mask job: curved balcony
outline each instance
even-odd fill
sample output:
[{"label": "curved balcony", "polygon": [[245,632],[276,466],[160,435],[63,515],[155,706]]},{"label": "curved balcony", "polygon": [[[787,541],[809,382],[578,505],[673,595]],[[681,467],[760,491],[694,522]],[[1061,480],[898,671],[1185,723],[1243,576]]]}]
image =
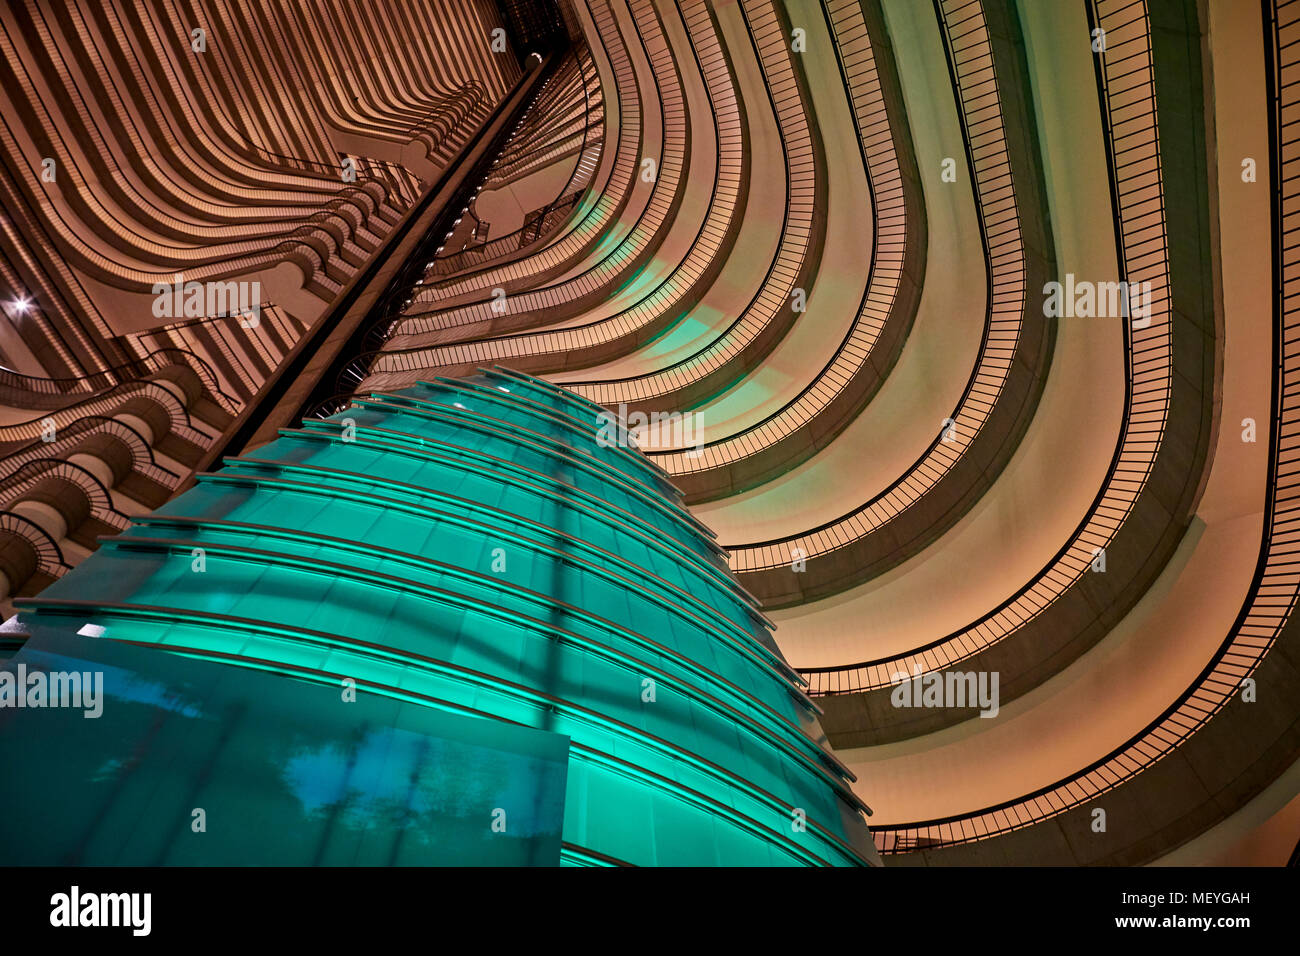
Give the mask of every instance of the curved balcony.
[{"label": "curved balcony", "polygon": [[480,298],[483,291],[498,287],[508,291],[544,283],[564,273],[572,263],[592,255],[605,234],[625,213],[633,197],[642,154],[643,105],[640,93],[645,80],[639,77],[609,6],[600,3],[582,11],[583,18],[590,18],[591,52],[596,66],[590,81],[601,84],[607,127],[618,130],[614,151],[603,150],[599,171],[569,230],[558,240],[520,260],[487,267],[437,283],[421,294],[420,301],[425,297],[439,301]]},{"label": "curved balcony", "polygon": [[[931,794],[950,786],[938,765],[969,775],[970,787],[951,786],[952,800],[916,800],[917,809],[972,807],[907,824],[886,823],[877,833],[881,847],[915,862],[961,863],[1032,859],[1040,863],[1140,864],[1228,815],[1215,794],[1237,806],[1295,759],[1297,737],[1257,732],[1227,740],[1246,720],[1278,726],[1295,719],[1286,691],[1248,716],[1241,682],[1257,668],[1274,692],[1292,679],[1259,663],[1285,627],[1299,583],[1290,561],[1288,499],[1294,494],[1287,469],[1291,320],[1280,280],[1269,357],[1268,335],[1257,334],[1250,289],[1268,285],[1259,268],[1239,257],[1241,303],[1228,305],[1223,407],[1257,407],[1246,397],[1273,379],[1271,462],[1259,469],[1230,422],[1218,434],[1213,470],[1201,477],[1195,446],[1177,452],[1179,482],[1151,478],[1169,515],[1195,508],[1197,521],[1174,526],[1176,555],[1163,560],[1161,537],[1170,535],[1148,513],[1143,555],[1159,572],[1126,570],[1121,581],[1145,595],[1137,605],[1105,592],[1110,578],[1096,574],[1089,588],[1095,606],[1114,613],[1104,640],[1079,655],[1065,651],[1068,667],[1021,699],[1005,694],[999,719],[971,722],[886,747],[841,752],[851,767],[890,776],[894,760],[903,760]],[[1176,366],[1213,335],[1211,241],[1204,227],[1208,206],[1205,165],[1152,163],[1150,156],[1204,157],[1207,145],[1198,120],[1200,59],[1184,38],[1202,32],[1193,5],[1147,12],[1145,5],[1098,0],[1087,12],[1107,36],[1107,55],[1097,67],[1115,189],[1117,241],[1129,272],[1168,265]],[[1160,455],[1195,435],[1184,428],[1190,418],[1209,419],[1208,389],[1199,404],[1178,373]],[[1219,76],[1217,110],[1225,129],[1251,81]],[[1166,208],[1167,229],[1151,228],[1152,186],[1156,175],[1183,200]],[[1245,228],[1254,213],[1243,199],[1223,197],[1219,214],[1225,230]],[[1022,668],[1046,630],[1014,635],[1021,651],[1009,669]],[[1275,276],[1282,276],[1283,214],[1279,205]],[[1257,489],[1268,488],[1267,508],[1258,521],[1251,514]],[[978,656],[967,663],[979,670],[999,665]],[[1097,811],[1109,813],[1110,827],[1096,828]],[[1218,23],[1216,44],[1235,28]],[[1225,719],[1201,730],[1222,709]],[[898,819],[897,804],[881,815]]]},{"label": "curved balcony", "polygon": [[[942,6],[942,25],[956,88],[987,262],[989,306],[977,360],[958,405],[939,426],[924,454],[882,492],[849,513],[799,535],[731,546],[733,570],[768,607],[782,607],[838,593],[901,561],[957,521],[991,485],[1010,458],[1034,411],[1049,364],[1055,330],[1030,290],[1041,288],[1053,271],[1038,155],[1023,87],[1024,70],[1007,38],[1016,32],[1012,23],[989,30],[976,0],[968,4]],[[1017,181],[1012,174],[1017,167],[1027,170]],[[1017,121],[1006,123],[1007,110]]]},{"label": "curved balcony", "polygon": [[866,20],[873,10],[853,1],[822,4],[849,97],[868,179],[874,230],[867,284],[857,318],[831,359],[795,399],[757,424],[725,438],[708,440],[692,451],[646,449],[651,459],[672,476],[692,504],[748,490],[806,460],[835,438],[873,396],[898,358],[919,302],[926,257],[925,215],[915,159],[906,129],[906,113],[889,46],[880,42],[885,28],[878,19]]},{"label": "curved balcony", "polygon": [[[706,10],[693,8],[684,12],[712,103],[721,147],[709,212],[679,267],[634,306],[611,317],[570,321],[565,329],[553,332],[533,332],[462,346],[452,346],[403,358],[405,363],[425,369],[430,354],[473,362],[502,360],[519,369],[587,364],[641,345],[677,319],[704,293],[721,268],[725,252],[736,241],[748,178],[744,163],[744,120],[726,71]],[[791,195],[811,197],[816,178],[815,164],[801,160],[800,149],[811,150],[801,98],[776,97],[763,90],[777,117]],[[811,201],[798,201],[789,209],[769,275],[772,286],[797,283],[800,268],[812,268],[815,262],[808,255],[816,237]],[[794,74],[780,34],[765,21],[759,60],[766,70],[783,68],[792,85]],[[766,327],[767,342],[780,334],[781,324],[773,322]],[[754,316],[744,328],[759,328],[763,316]],[[770,291],[761,301],[775,300],[776,292]]]},{"label": "curved balcony", "polygon": [[[423,315],[408,313],[396,322],[384,352],[373,357],[373,386],[386,387],[415,380],[401,377],[400,370],[458,363],[454,356],[443,362],[442,353],[467,354],[496,348],[495,342],[532,342],[535,337],[494,339],[443,349],[419,347],[441,340],[478,335],[496,335],[543,321],[551,324],[581,313],[584,306],[617,295],[615,284],[637,274],[658,252],[686,197],[691,154],[688,144],[692,115],[677,72],[673,53],[651,4],[636,2],[630,7],[642,53],[635,59],[648,84],[656,84],[661,130],[648,126],[641,154],[654,165],[655,174],[648,184],[639,164],[635,189],[636,217],[625,216],[624,225],[604,243],[600,256],[591,263],[572,264],[562,281],[524,291],[514,291],[500,300],[491,296],[470,305]],[[466,364],[478,364],[474,359],[462,360]]]}]

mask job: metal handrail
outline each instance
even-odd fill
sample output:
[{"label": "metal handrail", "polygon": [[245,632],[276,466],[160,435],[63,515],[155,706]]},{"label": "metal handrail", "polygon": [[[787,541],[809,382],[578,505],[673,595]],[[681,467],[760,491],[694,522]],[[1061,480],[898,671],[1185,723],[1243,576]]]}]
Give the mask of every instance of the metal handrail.
[{"label": "metal handrail", "polygon": [[807,98],[799,89],[799,77],[776,6],[756,0],[743,0],[740,6],[765,79],[766,94],[776,116],[786,168],[786,199],[778,249],[757,292],[732,323],[696,352],[661,369],[624,379],[566,383],[567,388],[605,406],[656,398],[663,400],[690,384],[700,382],[743,356],[775,328],[792,323],[796,314],[790,307],[793,290],[810,276],[810,251],[819,250],[824,238],[825,219],[814,214],[818,193],[820,139],[813,135]]},{"label": "metal handrail", "polygon": [[[1149,283],[1159,291],[1145,328],[1125,322],[1126,395],[1122,431],[1101,489],[1068,541],[1030,583],[972,625],[903,653],[846,665],[801,669],[813,695],[852,693],[889,687],[897,674],[944,667],[972,657],[1042,614],[1089,570],[1096,550],[1108,547],[1129,516],[1149,478],[1159,452],[1170,407],[1173,370],[1172,315],[1163,187],[1155,126],[1156,108],[1149,62],[1149,38],[1146,30],[1112,47],[1098,65],[1098,81],[1115,212],[1117,249],[1123,281]],[[1115,11],[1101,13],[1109,34],[1120,35],[1114,17],[1134,15],[1130,0],[1108,0],[1100,5]],[[1135,109],[1135,91],[1145,81],[1148,90],[1142,110]],[[1146,54],[1148,64],[1145,77],[1132,61]],[[1114,92],[1115,74],[1123,73],[1122,92]]]},{"label": "metal handrail", "polygon": [[732,569],[740,575],[790,566],[795,552],[808,559],[832,553],[870,534],[922,500],[971,449],[995,408],[1012,369],[1024,322],[1028,273],[994,63],[987,42],[967,43],[972,34],[988,36],[980,0],[935,0],[949,58],[968,160],[976,190],[976,206],[987,267],[988,309],[978,359],[951,419],[951,429],[940,428],[926,452],[883,492],[851,512],[789,538],[733,545]]},{"label": "metal handrail", "polygon": [[[1278,27],[1286,11],[1288,25],[1300,21],[1300,0],[1285,0],[1271,9],[1266,51],[1270,59],[1270,135],[1273,170],[1274,369],[1271,400],[1270,471],[1259,560],[1241,610],[1219,649],[1188,688],[1143,730],[1075,774],[1026,795],[975,812],[909,824],[873,828],[880,852],[890,854],[969,843],[1026,827],[1079,806],[1131,780],[1182,745],[1228,704],[1276,641],[1300,598],[1300,523],[1300,472],[1294,467],[1300,447],[1300,353],[1290,346],[1300,332],[1300,279],[1284,268],[1284,251],[1300,230],[1300,214],[1282,193],[1279,184],[1300,179],[1300,135],[1284,126],[1279,90],[1300,84],[1300,62],[1294,54],[1300,40],[1281,42]],[[1145,0],[1090,0],[1089,14],[1099,25],[1140,5],[1145,18]],[[1289,63],[1283,65],[1281,53],[1290,50]],[[1149,44],[1149,29],[1140,39]]]},{"label": "metal handrail", "polygon": [[[500,265],[486,267],[448,279],[429,288],[428,294],[440,297],[456,296],[556,274],[573,258],[596,243],[629,198],[639,153],[641,104],[637,96],[635,72],[625,50],[616,42],[607,45],[621,117],[612,170],[606,181],[599,201],[591,203],[578,221],[563,239],[525,258]],[[619,35],[611,19],[599,16],[599,8],[593,8],[599,37]],[[580,63],[592,59],[592,83],[600,88],[600,72],[589,52],[584,51],[586,58],[580,57]]]},{"label": "metal handrail", "polygon": [[[82,401],[92,399],[100,392],[120,386],[171,366],[179,365],[189,368],[197,374],[208,392],[228,411],[235,412],[238,407],[237,401],[220,389],[217,377],[209,365],[195,353],[183,349],[163,348],[151,352],[122,365],[82,376],[66,378],[52,378],[27,375],[0,368],[0,397],[10,404],[18,404],[22,401],[34,402],[36,408],[60,410],[76,403],[64,400],[71,394],[84,393]],[[32,401],[39,396],[58,397],[57,404],[41,405]],[[6,394],[5,389],[13,390],[12,394]]]},{"label": "metal handrail", "polygon": [[132,457],[132,470],[164,487],[172,488],[180,481],[180,475],[156,464],[152,447],[134,428],[119,420],[102,415],[96,414],[82,417],[58,429],[56,441],[48,442],[38,438],[11,453],[5,455],[2,462],[5,467],[14,467],[38,458],[53,457],[63,453],[74,453],[77,445],[89,437],[100,434],[110,434],[128,447]]},{"label": "metal handrail", "polygon": [[[109,491],[97,477],[84,467],[63,459],[51,458],[30,459],[0,478],[0,511],[7,511],[44,479],[52,476],[61,478],[78,487],[88,498],[91,516],[118,530],[124,530],[130,523],[129,517],[114,507]],[[69,527],[68,532],[77,530]]]},{"label": "metal handrail", "polygon": [[[743,185],[743,136],[739,124],[739,105],[728,105],[724,110],[715,104],[715,118],[726,147],[720,151],[710,208],[687,255],[668,278],[631,307],[609,317],[555,331],[536,331],[445,346],[420,346],[386,353],[386,363],[400,376],[443,365],[491,363],[524,355],[560,354],[600,345],[641,331],[673,314],[675,305],[716,258],[717,252],[732,233],[739,192]],[[736,321],[749,332],[762,327],[765,317],[790,299],[787,293],[773,292],[769,284],[788,280],[790,276],[771,277],[781,263],[794,276],[811,234],[813,179],[811,164],[801,160],[800,148],[811,154],[811,138],[802,117],[801,102],[784,99],[773,107],[783,120],[778,124],[789,167],[800,167],[789,175],[790,187],[807,195],[786,207],[781,240],[763,289],[756,293],[749,312]],[[511,300],[515,312],[526,310],[532,300],[544,307],[573,300],[575,283],[569,283],[569,295],[563,288],[532,290]],[[776,58],[786,46],[778,31],[765,36],[762,46]],[[576,283],[576,295],[586,294],[599,286],[599,276],[586,283]],[[720,92],[709,83],[711,100]],[[386,375],[383,386],[393,387]],[[570,386],[575,391],[582,392],[581,386]]]},{"label": "metal handrail", "polygon": [[[596,121],[591,118],[599,111],[599,124],[603,127],[605,117],[603,97],[598,86],[594,95],[586,78],[584,58],[588,53],[585,47],[571,54],[573,71],[577,73],[579,86],[582,92],[583,116],[586,120],[583,132],[583,142],[577,163],[566,184],[547,208],[544,218],[550,214],[550,209],[568,198],[565,194],[569,186],[578,185],[577,189],[568,192],[574,198],[574,207],[585,190],[586,183],[576,183],[578,172],[586,161],[588,136]],[[435,257],[425,275],[448,275],[482,265],[496,258],[524,248],[533,243],[520,241],[514,245],[510,244],[517,238],[522,240],[526,227],[480,245]],[[597,158],[602,151],[604,139],[603,133],[592,142]],[[544,230],[537,236],[537,240],[550,233]]]},{"label": "metal handrail", "polygon": [[[225,262],[256,262],[265,249],[262,244],[277,238],[274,232],[258,235],[236,235],[223,245],[242,245],[241,250],[223,258],[183,263],[174,258],[170,261],[190,272],[211,275],[214,264]],[[98,204],[98,211],[121,226],[119,237],[132,236],[138,249],[159,257],[176,256],[179,251],[191,251],[179,246],[169,246],[149,238],[136,230],[102,204]],[[99,268],[121,279],[152,285],[151,274],[124,265],[97,250],[86,247],[79,251]],[[44,99],[32,84],[26,69],[13,72],[29,101],[43,103]],[[70,175],[78,176],[80,166],[64,155],[63,147],[55,140],[55,154],[70,171]],[[235,229],[250,225],[271,225],[282,220],[265,219],[260,222],[214,225],[215,229]],[[37,20],[36,26],[45,50],[56,50],[43,23]],[[9,53],[13,64],[24,62],[14,52],[7,35],[0,30],[0,42]],[[2,127],[5,150],[14,154],[15,142],[7,127]],[[60,217],[56,221],[64,230],[63,237],[74,242],[75,232]],[[321,211],[333,216],[350,229],[352,223],[338,212]],[[82,196],[94,196],[82,182]],[[66,66],[55,63],[60,72],[66,74]],[[335,196],[336,203],[351,201]],[[96,127],[91,126],[91,135],[98,135]],[[98,49],[92,41],[86,49]],[[317,227],[317,232],[329,234]]]},{"label": "metal handrail", "polygon": [[[566,266],[572,257],[598,239],[610,215],[624,206],[634,191],[639,151],[634,144],[641,142],[640,115],[644,107],[636,93],[639,87],[628,52],[621,45],[622,39],[613,13],[606,3],[591,9],[601,36],[619,38],[610,49],[610,59],[616,61],[616,81],[620,96],[619,176],[612,178],[601,203],[595,204],[589,214],[600,211],[596,218],[602,223],[599,232],[587,229],[571,243],[559,243],[525,260],[492,271],[498,285],[527,278],[554,267]],[[439,305],[446,296],[461,294],[461,285],[441,286],[415,298],[417,306],[402,315],[403,334],[417,334],[495,317],[491,294],[471,304],[445,311]],[[563,302],[562,291],[575,284],[589,292],[600,284],[600,273],[608,271],[614,254],[636,241],[625,236],[616,248],[602,255],[597,264],[575,279],[532,289],[518,295],[545,307]],[[659,184],[670,184],[683,172],[667,161],[670,154],[664,150],[654,194],[637,216],[638,226],[645,217],[666,212]],[[685,143],[686,123],[684,107],[672,117],[662,95],[657,101],[665,136],[675,135]],[[434,307],[419,311],[419,304],[429,298]],[[484,288],[477,275],[472,285],[474,292]],[[645,239],[646,230],[637,230],[639,239]],[[621,101],[625,89],[629,102]],[[514,306],[522,308],[522,303],[512,300]]]},{"label": "metal handrail", "polygon": [[[734,112],[732,108],[726,111],[715,101],[715,92],[712,88],[712,83],[707,83],[707,91],[714,109],[715,122],[718,122],[719,130],[719,139],[723,139],[722,130],[725,124],[724,115],[729,117],[729,113]],[[715,212],[712,208],[707,218],[715,222],[723,212]],[[502,237],[502,241],[507,238],[509,237]],[[577,173],[577,169],[575,169],[575,174]],[[570,194],[574,196],[579,194]],[[704,11],[707,13],[707,9]]]},{"label": "metal handrail", "polygon": [[[448,256],[435,257],[433,266],[425,273],[431,275],[448,275],[476,265],[481,265],[503,255],[524,249],[540,240],[547,232],[545,226],[539,229],[533,224],[528,224],[510,233],[475,246],[468,246]],[[548,220],[553,213],[564,213],[574,208],[583,195],[580,191],[558,198],[540,209],[542,219]]]},{"label": "metal handrail", "polygon": [[0,534],[11,535],[23,538],[31,545],[37,557],[38,569],[53,577],[59,577],[71,569],[58,545],[44,528],[27,518],[9,511],[0,511]]},{"label": "metal handrail", "polygon": [[891,313],[901,280],[907,252],[907,212],[900,169],[870,41],[859,0],[822,0],[823,11],[828,23],[857,132],[873,214],[873,239],[867,280],[858,315],[833,356],[797,397],[761,421],[737,433],[707,443],[689,455],[683,449],[646,450],[651,459],[669,474],[682,475],[717,469],[757,456],[807,426],[848,391],[859,376],[869,368],[875,346]]},{"label": "metal handrail", "polygon": [[[662,64],[657,74],[665,83],[657,103],[663,120],[664,138],[659,172],[651,194],[628,233],[595,264],[580,274],[550,286],[517,293],[507,301],[507,314],[516,314],[562,305],[607,288],[626,268],[626,263],[645,256],[680,197],[688,133],[685,97],[674,71]],[[369,356],[368,374],[377,377],[376,387],[395,387],[412,372],[421,373],[446,363],[437,357],[440,351],[466,349],[483,355],[466,361],[476,363],[493,360],[493,341],[476,341],[463,346],[390,348]],[[408,329],[425,325],[440,327],[500,318],[494,309],[495,301],[490,297],[476,303],[426,317],[409,314],[403,317],[394,335],[409,335]],[[660,30],[648,28],[638,33],[652,63],[672,57],[669,43]],[[638,1],[633,3],[633,16],[653,17],[653,8]]]}]

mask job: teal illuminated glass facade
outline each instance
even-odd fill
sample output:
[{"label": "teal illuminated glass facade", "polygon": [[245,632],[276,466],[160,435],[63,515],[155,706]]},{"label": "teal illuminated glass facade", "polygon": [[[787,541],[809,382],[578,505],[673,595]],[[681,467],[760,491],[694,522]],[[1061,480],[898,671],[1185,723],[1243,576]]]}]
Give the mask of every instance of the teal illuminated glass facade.
[{"label": "teal illuminated glass facade", "polygon": [[[375,824],[338,776],[339,753],[355,764],[366,745],[348,727],[391,735],[397,719],[349,707],[403,707],[406,756],[384,772],[408,775],[423,804],[403,808],[392,780],[372,804],[392,832],[363,859],[373,863],[393,841],[407,848],[388,862],[449,864],[534,863],[669,865],[860,865],[876,859],[859,803],[823,737],[813,705],[776,648],[760,610],[735,583],[710,532],[690,516],[663,474],[632,448],[599,442],[602,409],[555,386],[502,369],[364,399],[326,421],[310,421],[226,466],[113,540],[23,608],[32,639],[6,666],[55,650],[67,657],[124,641],[133,656],[123,667],[154,672],[159,685],[189,687],[197,708],[241,713],[279,686],[297,702],[246,724],[227,747],[260,748],[257,767],[312,746],[298,740],[318,715],[326,761],[300,761],[294,800],[311,790],[333,829],[302,840],[279,784],[260,840],[284,863],[350,862],[345,851],[319,856],[319,846]],[[77,753],[91,754],[109,722],[66,718],[46,724],[0,711],[0,749],[58,763],[57,738],[46,734],[47,752],[16,741],[47,726],[78,738]],[[225,758],[204,808],[209,819],[223,819],[227,800],[257,829],[257,798],[238,785],[238,759]],[[482,786],[438,818],[422,813],[484,748],[496,754]],[[148,812],[188,831],[192,794],[176,786],[172,803]],[[166,862],[241,862],[185,837],[187,849]],[[161,661],[175,657],[187,667],[219,669],[221,678],[179,674]],[[430,841],[408,831],[445,825],[457,838]],[[91,789],[80,810],[90,820],[105,795]],[[140,773],[176,776],[156,754]],[[479,849],[493,840],[516,839],[510,852]],[[396,743],[383,735],[373,744],[389,754]],[[119,810],[114,826],[130,828],[130,812]],[[89,623],[98,637],[67,637]],[[501,742],[505,730],[519,734],[514,749]],[[257,727],[280,748],[259,746]],[[264,689],[237,686],[240,673]],[[36,861],[12,846],[1,854]]]}]

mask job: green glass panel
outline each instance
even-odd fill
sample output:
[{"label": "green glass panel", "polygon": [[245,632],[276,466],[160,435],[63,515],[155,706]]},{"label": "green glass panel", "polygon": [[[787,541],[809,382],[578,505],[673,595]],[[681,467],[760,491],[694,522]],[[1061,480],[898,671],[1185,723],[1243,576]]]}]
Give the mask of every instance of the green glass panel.
[{"label": "green glass panel", "polygon": [[[335,695],[345,679],[398,713],[423,712],[481,724],[503,734],[567,742],[563,800],[545,803],[563,814],[562,837],[540,862],[574,865],[860,865],[876,859],[860,808],[838,766],[826,753],[815,713],[776,651],[764,619],[736,586],[709,535],[686,515],[678,495],[635,450],[601,445],[599,408],[536,380],[490,371],[459,381],[420,384],[291,432],[226,466],[113,540],[23,608],[23,620],[35,629],[101,627],[97,648],[130,641],[136,652],[285,687]],[[321,863],[375,850],[350,831],[338,831]],[[186,761],[151,768],[159,794],[201,771]],[[224,765],[204,786],[240,792],[240,775]],[[373,754],[408,754],[407,738],[380,735]],[[398,726],[375,716],[366,732]],[[438,859],[477,852],[463,843]]]},{"label": "green glass panel", "polygon": [[6,779],[5,798],[12,806],[37,806],[59,826],[36,827],[17,813],[0,814],[0,864],[142,865],[559,865],[569,740],[561,735],[464,716],[362,692],[353,700],[339,687],[292,680],[107,640],[79,637],[46,625],[1,670],[30,682],[33,673],[84,674],[84,689],[99,683],[92,710],[88,693],[79,706],[0,709],[0,760],[24,770]]}]

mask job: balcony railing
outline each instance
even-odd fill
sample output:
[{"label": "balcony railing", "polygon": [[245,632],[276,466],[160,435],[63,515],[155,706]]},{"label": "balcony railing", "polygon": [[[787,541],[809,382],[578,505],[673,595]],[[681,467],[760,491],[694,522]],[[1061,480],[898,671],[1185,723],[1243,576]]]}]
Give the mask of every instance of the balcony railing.
[{"label": "balcony railing", "polygon": [[973,447],[994,410],[1012,370],[1024,326],[1028,277],[1017,202],[994,63],[980,0],[944,0],[936,4],[948,51],[968,160],[975,186],[976,204],[987,266],[988,309],[979,355],[962,397],[950,420],[939,430],[926,453],[884,492],[850,513],[797,536],[732,547],[732,569],[741,574],[788,567],[796,554],[810,560],[856,543],[921,501]]},{"label": "balcony railing", "polygon": [[706,443],[699,452],[688,455],[679,450],[649,451],[652,460],[670,474],[681,475],[722,468],[761,455],[806,428],[831,407],[862,387],[876,360],[875,347],[892,315],[907,252],[907,214],[902,177],[869,36],[859,0],[822,0],[852,110],[871,198],[873,234],[868,280],[858,316],[833,357],[796,399],[744,432]]},{"label": "balcony railing", "polygon": [[[1300,0],[1285,0],[1272,7],[1269,38],[1270,136],[1273,162],[1274,366],[1270,436],[1270,468],[1260,558],[1240,613],[1218,650],[1189,687],[1145,728],[1079,772],[1024,796],[971,813],[920,822],[875,828],[875,841],[884,854],[970,843],[1026,827],[1084,804],[1128,782],[1179,747],[1224,708],[1274,644],[1294,610],[1300,591],[1300,419],[1300,273],[1291,268],[1290,248],[1300,230],[1300,206],[1294,202],[1300,175],[1300,129],[1290,118],[1300,100],[1300,11]],[[1099,78],[1107,108],[1113,170],[1117,158],[1131,155],[1117,150],[1155,108],[1133,85],[1150,81],[1149,28],[1144,0],[1090,0],[1091,21],[1107,30],[1107,58],[1117,70]],[[1117,120],[1116,107],[1140,120],[1131,127]],[[1141,249],[1141,243],[1130,243],[1124,249]]]},{"label": "balcony railing", "polygon": [[1049,608],[1090,569],[1096,551],[1107,547],[1122,527],[1144,488],[1159,450],[1168,414],[1173,370],[1172,317],[1163,189],[1156,131],[1156,108],[1145,7],[1123,0],[1101,0],[1097,12],[1109,38],[1107,54],[1099,63],[1099,90],[1115,202],[1116,238],[1123,280],[1150,284],[1149,316],[1125,324],[1127,393],[1123,429],[1101,490],[1067,544],[1028,586],[971,626],[906,653],[849,665],[801,670],[814,695],[862,692],[891,686],[897,673],[926,672],[958,663],[1005,638]]}]

